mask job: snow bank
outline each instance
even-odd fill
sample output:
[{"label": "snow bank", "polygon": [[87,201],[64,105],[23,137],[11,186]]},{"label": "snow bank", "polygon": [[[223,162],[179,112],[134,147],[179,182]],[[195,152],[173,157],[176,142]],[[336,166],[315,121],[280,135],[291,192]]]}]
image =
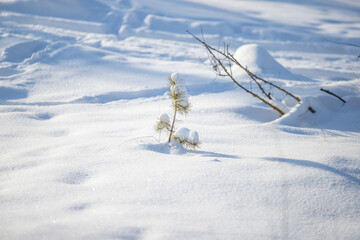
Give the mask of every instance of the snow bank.
[{"label": "snow bank", "polygon": [[[234,54],[234,58],[241,64],[255,74],[261,77],[268,77],[286,79],[297,79],[295,76],[280,64],[263,48],[257,44],[247,44],[240,47],[236,50]],[[234,64],[233,69],[234,74],[244,74],[242,70]]]},{"label": "snow bank", "polygon": [[[316,97],[304,97],[301,104],[294,108],[287,114],[274,122],[284,125],[303,127],[309,127],[313,128],[332,129],[346,131],[360,132],[360,97],[352,97],[344,98],[348,101],[345,104],[338,99],[332,96],[320,96]],[[310,106],[316,113],[312,113],[309,109]]]}]

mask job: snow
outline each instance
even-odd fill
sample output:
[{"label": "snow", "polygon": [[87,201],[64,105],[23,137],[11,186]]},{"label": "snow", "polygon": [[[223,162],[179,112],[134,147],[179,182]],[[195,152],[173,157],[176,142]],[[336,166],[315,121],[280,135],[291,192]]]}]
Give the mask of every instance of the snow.
[{"label": "snow", "polygon": [[196,144],[199,143],[199,135],[197,131],[193,131],[187,128],[183,127],[179,129],[174,133],[174,136],[178,138],[181,141],[186,141],[190,143]]},{"label": "snow", "polygon": [[183,84],[181,81],[181,80],[178,73],[176,72],[171,74],[171,79],[177,84]]},{"label": "snow", "polygon": [[186,89],[184,81],[180,78],[178,73],[175,72],[170,76],[173,82],[170,88],[170,92],[171,92],[173,96],[177,96],[176,103],[185,108],[189,107],[188,93]]},{"label": "snow", "polygon": [[188,138],[190,142],[194,143],[198,143],[199,141],[199,135],[197,131],[192,131],[189,133],[189,137]]},{"label": "snow", "polygon": [[177,137],[182,141],[188,140],[189,138],[190,130],[187,128],[181,128],[179,129],[173,134]]},{"label": "snow", "polygon": [[[283,79],[293,80],[297,78],[292,74],[280,64],[264,49],[260,46],[256,44],[245,44],[240,47],[236,50],[234,54],[234,58],[245,67],[251,70],[251,72],[257,75],[266,75],[266,77],[285,78]],[[235,74],[240,70],[238,66],[234,65],[233,67],[233,71]]]},{"label": "snow", "polygon": [[[0,161],[0,239],[303,239],[360,239],[360,83],[359,60],[360,48],[339,43],[360,44],[360,5],[358,1],[342,0],[237,1],[197,0],[115,0],[1,0],[0,6]],[[228,79],[217,77],[208,68],[206,51],[186,30],[202,37],[214,47],[222,46],[221,39],[229,44],[229,49],[242,64],[261,77],[282,87],[301,98],[301,105],[285,94],[266,86],[267,91],[274,92],[272,103],[285,111],[283,116],[244,92]],[[191,112],[186,116],[178,116],[178,135],[201,142],[200,149],[188,150],[173,143],[167,147],[168,135],[155,133],[154,124],[157,118],[170,123],[170,117],[162,112],[171,112],[168,76],[174,78],[179,91],[186,91],[186,100],[191,97]],[[245,86],[252,89],[256,87],[242,71],[233,66],[234,76]],[[319,89],[327,89],[343,98],[345,103]]]},{"label": "snow", "polygon": [[161,114],[159,118],[160,120],[160,121],[170,124],[170,120],[169,116],[165,113],[164,113],[162,114]]}]

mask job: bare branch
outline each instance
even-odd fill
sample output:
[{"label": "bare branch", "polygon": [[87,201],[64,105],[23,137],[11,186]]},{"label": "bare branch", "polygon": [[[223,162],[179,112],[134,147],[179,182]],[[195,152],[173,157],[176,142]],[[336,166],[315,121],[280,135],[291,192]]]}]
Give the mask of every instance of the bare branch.
[{"label": "bare branch", "polygon": [[321,88],[320,90],[329,94],[333,96],[334,96],[340,100],[345,104],[347,102],[339,96],[328,90]]},{"label": "bare branch", "polygon": [[231,58],[233,62],[241,68],[255,81],[256,81],[255,79],[262,81],[265,83],[270,85],[292,97],[299,103],[301,102],[301,99],[298,97],[289,92],[282,88],[260,77],[259,77],[248,70],[247,68],[243,67],[231,53],[228,53],[229,57]]},{"label": "bare branch", "polygon": [[[214,71],[218,74],[216,75],[229,77],[235,84],[246,92],[250,94],[254,97],[260,100],[277,111],[280,115],[284,115],[284,112],[280,109],[271,103],[252,91],[249,90],[239,83],[233,76],[230,71],[226,67],[223,62],[224,60],[216,56],[215,53],[219,54],[230,61],[233,62],[233,60],[224,52],[222,52],[210,46],[204,41],[200,39],[190,32],[188,31],[189,35],[190,34],[204,46],[207,51],[210,55],[210,61],[215,64],[212,66],[216,66],[216,71]],[[225,74],[222,74],[219,69],[219,67],[223,70]],[[259,86],[260,85],[255,79],[255,81],[258,85]]]},{"label": "bare branch", "polygon": [[[259,80],[269,85],[274,87],[279,90],[292,97],[299,103],[301,103],[301,99],[298,97],[289,92],[282,88],[254,74],[249,70],[238,62],[238,61],[229,51],[228,45],[226,49],[224,46],[224,51],[221,51],[212,47],[206,43],[204,39],[202,40],[197,37],[192,33],[190,31],[186,31],[190,34],[205,47],[208,51],[209,53],[209,50],[213,51],[234,63],[248,74],[251,78],[258,86],[265,96],[267,96],[271,101],[270,93],[267,93],[257,81],[258,80]],[[217,58],[217,60],[220,60],[220,58],[213,55],[214,56],[210,56],[210,58]]]}]

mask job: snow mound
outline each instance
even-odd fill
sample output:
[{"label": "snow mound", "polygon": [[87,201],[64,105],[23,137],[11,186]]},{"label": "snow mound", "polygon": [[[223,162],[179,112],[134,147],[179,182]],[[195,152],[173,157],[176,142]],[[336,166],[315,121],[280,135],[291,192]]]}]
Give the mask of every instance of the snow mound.
[{"label": "snow mound", "polygon": [[[285,79],[297,79],[297,77],[285,68],[272,57],[268,51],[256,44],[248,44],[240,47],[235,51],[234,56],[237,61],[245,67],[246,67],[252,72],[257,75],[261,77],[271,77]],[[238,66],[233,66],[233,70],[234,74],[244,73]]]},{"label": "snow mound", "polygon": [[[360,122],[357,120],[360,119],[360,97],[351,97],[345,98],[346,102],[345,104],[331,96],[319,96],[315,97],[304,97],[301,104],[294,108],[287,114],[275,121],[284,125],[300,127],[312,127],[324,129],[329,129],[347,131],[360,132]],[[310,111],[309,107],[315,111],[315,114]]]}]

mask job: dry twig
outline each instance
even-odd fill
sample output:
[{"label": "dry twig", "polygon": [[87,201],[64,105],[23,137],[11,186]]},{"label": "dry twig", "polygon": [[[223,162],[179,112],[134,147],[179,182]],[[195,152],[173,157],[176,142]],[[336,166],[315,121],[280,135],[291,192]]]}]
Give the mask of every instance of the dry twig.
[{"label": "dry twig", "polygon": [[[284,115],[284,112],[276,106],[270,102],[272,99],[270,92],[266,92],[260,83],[261,82],[269,85],[290,96],[295,99],[299,103],[301,103],[301,99],[293,94],[278,86],[254,74],[248,69],[245,67],[230,53],[228,45],[224,45],[223,50],[217,49],[207,44],[204,39],[202,40],[189,31],[186,31],[190,34],[199,42],[204,46],[207,51],[209,60],[210,61],[211,69],[215,72],[217,76],[224,77],[228,77],[238,86],[245,91],[250,94],[254,97],[260,100],[275,110],[281,115]],[[268,101],[251,90],[248,89],[238,82],[234,77],[232,73],[231,68],[233,64],[239,67],[247,73],[250,77],[256,84],[260,90],[268,99]]]},{"label": "dry twig", "polygon": [[340,100],[345,104],[346,102],[344,99],[330,91],[322,88],[320,90],[329,94],[333,96],[334,96]]}]

